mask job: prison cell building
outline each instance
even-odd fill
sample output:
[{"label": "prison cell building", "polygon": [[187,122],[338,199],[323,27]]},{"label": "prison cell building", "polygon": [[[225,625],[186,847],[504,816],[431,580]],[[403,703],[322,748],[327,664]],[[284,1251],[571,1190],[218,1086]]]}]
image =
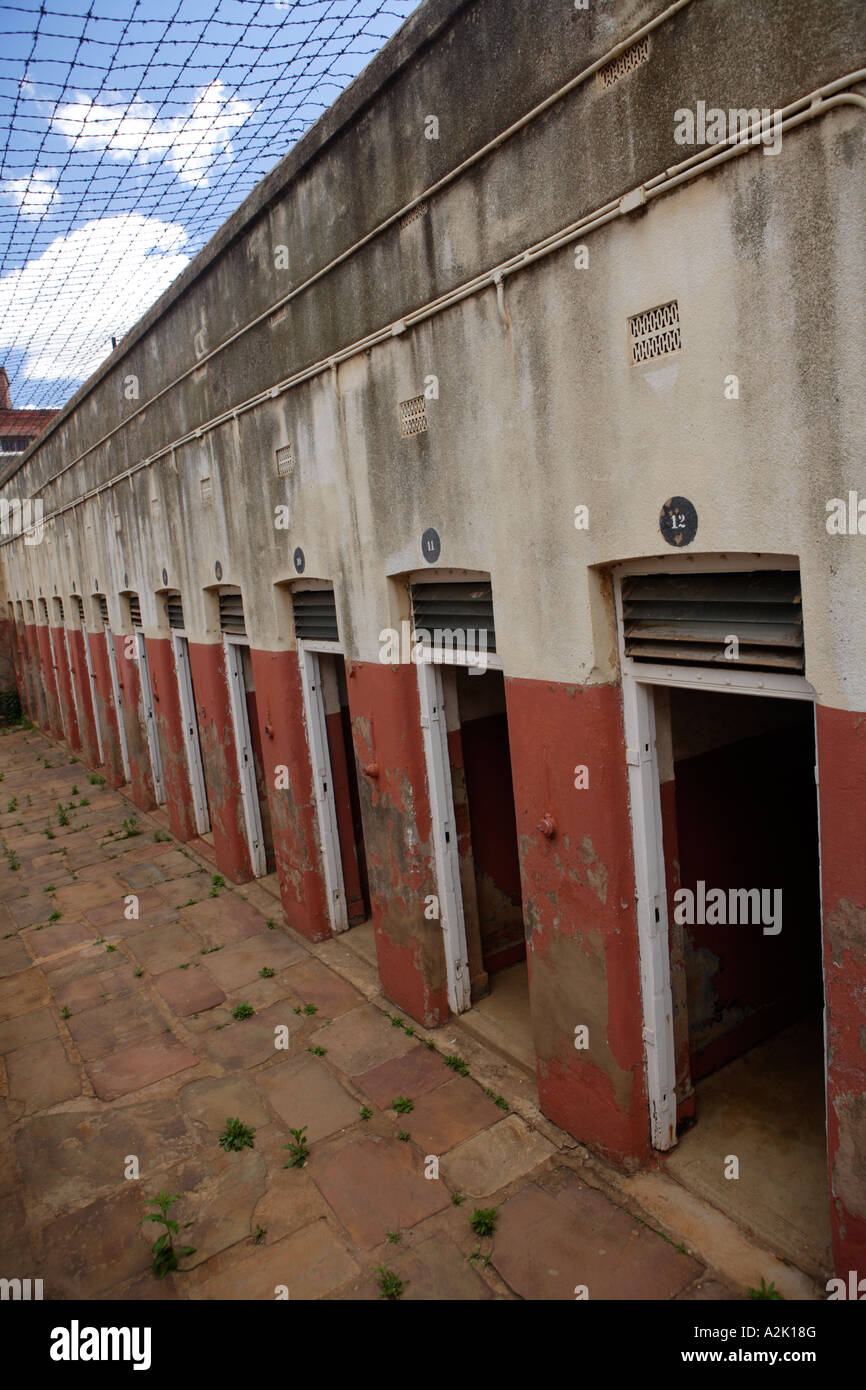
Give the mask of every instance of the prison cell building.
[{"label": "prison cell building", "polygon": [[[828,506],[863,479],[864,10],[852,0],[570,7],[533,0],[428,0],[263,182],[7,473],[0,495],[42,499],[44,537],[1,537],[4,629],[29,717],[146,809],[162,806],[173,835],[198,847],[233,884],[256,877],[278,886],[286,922],[310,940],[366,941],[388,1001],[427,1028],[458,1016],[535,1078],[542,1111],[577,1139],[630,1171],[662,1159],[687,1187],[700,1153],[718,1174],[756,1119],[741,1078],[763,1078],[759,1109],[777,1144],[712,1200],[731,1203],[763,1171],[768,1241],[820,1270],[831,1224],[836,1272],[866,1267],[866,817],[866,535],[827,529]],[[696,102],[783,111],[781,148],[675,144],[675,112]],[[783,889],[783,930],[677,921],[677,892]],[[484,665],[411,658],[389,644],[403,628],[485,637]]]}]

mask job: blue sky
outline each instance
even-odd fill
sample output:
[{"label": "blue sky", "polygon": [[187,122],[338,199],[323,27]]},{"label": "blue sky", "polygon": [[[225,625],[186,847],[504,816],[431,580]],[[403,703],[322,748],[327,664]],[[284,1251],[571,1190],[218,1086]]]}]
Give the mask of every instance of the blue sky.
[{"label": "blue sky", "polygon": [[173,0],[44,0],[0,5],[0,355],[12,381],[13,404],[19,407],[59,407],[111,351],[111,336],[122,337],[250,191],[367,63],[418,4],[418,0]]}]

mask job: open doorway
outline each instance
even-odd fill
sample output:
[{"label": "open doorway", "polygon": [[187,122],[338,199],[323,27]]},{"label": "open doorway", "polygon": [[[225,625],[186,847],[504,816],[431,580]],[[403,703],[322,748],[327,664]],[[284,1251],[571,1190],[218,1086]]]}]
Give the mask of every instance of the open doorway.
[{"label": "open doorway", "polygon": [[827,1179],[819,854],[813,705],[809,701],[661,687],[654,690],[672,970],[677,1103],[680,1142],[666,1162],[672,1174],[760,1235],[775,1249],[820,1274],[829,1264],[829,1195]]},{"label": "open doorway", "polygon": [[223,638],[232,721],[240,784],[242,806],[253,875],[259,879],[275,870],[272,828],[265,781],[266,776],[257,714],[255,686],[247,638],[230,637],[224,634]]},{"label": "open doorway", "polygon": [[472,1010],[462,1018],[469,1028],[534,1075],[535,1057],[530,1014],[526,944],[504,678],[502,669],[475,670],[461,665],[443,667],[441,673],[462,905],[468,957]]},{"label": "open doorway", "polygon": [[[300,641],[299,654],[307,735],[314,778],[314,787],[323,858],[331,927],[334,933],[361,928],[356,945],[361,949],[360,935],[369,927],[367,947],[374,952],[367,866],[354,747],[352,737],[344,656],[331,643]],[[331,591],[303,590],[303,595],[325,593]],[[297,624],[298,595],[295,600]]]},{"label": "open doorway", "polygon": [[348,926],[355,927],[370,919],[370,901],[356,763],[352,739],[344,656],[337,653],[330,654],[320,653],[318,658],[329,756]]},{"label": "open doorway", "polygon": [[825,1276],[831,1262],[826,1140],[822,938],[814,692],[807,680],[800,576],[793,556],[692,556],[682,560],[633,561],[617,569],[616,589],[640,950],[650,1132],[654,1148],[663,1152],[666,1172],[814,1277]]}]

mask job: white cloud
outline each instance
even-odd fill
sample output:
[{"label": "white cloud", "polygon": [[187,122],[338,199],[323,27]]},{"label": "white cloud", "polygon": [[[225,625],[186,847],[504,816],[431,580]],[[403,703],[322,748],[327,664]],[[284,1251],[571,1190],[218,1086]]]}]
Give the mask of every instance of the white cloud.
[{"label": "white cloud", "polygon": [[111,351],[111,336],[123,336],[190,261],[181,249],[187,237],[182,226],[131,213],[94,220],[57,239],[39,256],[20,269],[0,279],[0,347],[25,349],[24,375],[38,380],[85,379]]},{"label": "white cloud", "polygon": [[186,116],[159,118],[152,106],[140,100],[125,104],[105,104],[84,97],[58,107],[52,122],[53,128],[65,137],[72,148],[105,151],[111,159],[131,161],[138,157],[145,161],[158,156],[167,156],[182,181],[198,186],[206,186],[210,167],[219,156],[232,154],[231,135],[243,124],[254,109],[248,102],[235,98],[227,99],[225,84],[217,80],[201,91]]},{"label": "white cloud", "polygon": [[39,219],[52,207],[57,205],[61,200],[56,185],[57,170],[48,168],[35,170],[29,176],[17,179],[7,180],[3,186],[3,192],[14,197],[19,207],[21,216],[28,219]]}]

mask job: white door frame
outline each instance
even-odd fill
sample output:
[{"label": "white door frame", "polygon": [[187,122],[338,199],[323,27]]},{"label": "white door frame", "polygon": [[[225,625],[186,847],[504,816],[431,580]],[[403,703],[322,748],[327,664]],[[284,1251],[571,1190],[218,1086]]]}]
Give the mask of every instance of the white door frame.
[{"label": "white door frame", "polygon": [[319,656],[323,654],[343,655],[340,643],[308,640],[302,640],[297,643],[307,741],[310,756],[329,917],[332,933],[338,934],[348,929],[349,924],[333,787],[333,776],[327,733]]},{"label": "white door frame", "polygon": [[120,749],[125,781],[130,783],[131,777],[130,765],[118,678],[116,656],[111,629],[107,624],[104,629],[110,674],[113,699],[115,707]]},{"label": "white door frame", "polygon": [[156,802],[160,806],[166,802],[161,754],[155,717],[153,697],[144,632],[138,627],[135,631],[142,704]]},{"label": "white door frame", "polygon": [[[471,987],[450,766],[442,679],[439,661],[435,660],[431,658],[417,663],[420,715],[430,803],[434,851],[434,864],[446,965],[449,1008],[455,1014],[462,1013],[471,1007]],[[447,664],[470,665],[465,660]]]},{"label": "white door frame", "polygon": [[[613,569],[628,773],[643,1016],[643,1033],[652,1146],[662,1151],[676,1146],[676,1084],[666,880],[663,848],[653,686],[768,696],[816,702],[815,692],[803,676],[741,671],[727,667],[677,666],[634,661],[625,654],[622,579],[633,574],[684,573],[683,557],[629,562]],[[792,557],[729,556],[725,559],[703,555],[689,558],[689,572],[738,572],[766,569],[799,569],[798,561]]]},{"label": "white door frame", "polygon": [[267,871],[263,832],[256,780],[251,734],[246,703],[241,648],[250,646],[247,638],[224,633],[222,637],[242,803],[252,870],[255,877],[264,877]]},{"label": "white door frame", "polygon": [[179,698],[182,732],[186,757],[196,828],[199,836],[207,834],[210,828],[206,791],[197,724],[189,658],[188,639],[184,633],[174,628],[170,633]]},{"label": "white door frame", "polygon": [[105,760],[97,697],[97,689],[90,645],[90,635],[86,625],[82,624],[81,630],[82,634],[86,668],[89,680],[94,724],[99,761],[100,765],[104,765]]}]

